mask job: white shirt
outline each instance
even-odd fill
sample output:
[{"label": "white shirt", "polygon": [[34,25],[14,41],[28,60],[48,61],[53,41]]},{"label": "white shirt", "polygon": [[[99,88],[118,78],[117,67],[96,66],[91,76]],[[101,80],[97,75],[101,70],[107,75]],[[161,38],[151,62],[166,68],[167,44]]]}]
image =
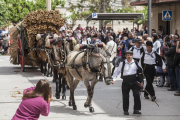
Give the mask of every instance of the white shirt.
[{"label": "white shirt", "polygon": [[4,35],[8,33],[8,31],[2,31],[3,36]]},{"label": "white shirt", "polygon": [[[148,53],[146,50],[144,58],[144,63],[150,65],[155,65],[156,63],[156,56],[153,50],[151,53]],[[163,60],[162,61],[162,68],[165,69],[166,67],[166,66]],[[138,62],[141,63],[141,61]]]},{"label": "white shirt", "polygon": [[116,57],[117,49],[117,44],[112,40],[111,40],[107,43],[106,47],[106,51],[111,54],[112,57],[113,55],[113,58]]},{"label": "white shirt", "polygon": [[83,40],[81,44],[88,44],[86,40],[85,41]]},{"label": "white shirt", "polygon": [[[127,60],[126,58],[125,62],[124,71],[123,72],[123,76],[133,75],[137,73],[137,69],[138,69],[137,65],[136,65],[134,60],[132,58],[132,62],[130,64]],[[123,62],[121,62],[118,67],[118,69],[114,72],[113,76],[112,76],[114,81],[116,81],[117,76],[121,73],[122,65],[123,67]]]},{"label": "white shirt", "polygon": [[160,54],[160,50],[161,44],[159,40],[156,40],[153,44],[153,51],[156,51],[159,47],[159,51],[158,49],[157,54],[161,55]]},{"label": "white shirt", "polygon": [[133,54],[133,58],[140,59],[141,57],[140,49],[143,48],[145,53],[146,49],[144,47],[140,46],[140,48],[138,48],[135,46],[134,46],[130,48],[129,51],[131,51],[133,47],[134,47]]}]

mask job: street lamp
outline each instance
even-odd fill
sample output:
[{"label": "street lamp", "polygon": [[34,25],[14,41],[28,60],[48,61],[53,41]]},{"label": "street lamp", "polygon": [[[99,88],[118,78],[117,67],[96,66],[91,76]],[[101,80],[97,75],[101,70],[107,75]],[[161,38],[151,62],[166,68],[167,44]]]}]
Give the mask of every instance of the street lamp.
[{"label": "street lamp", "polygon": [[[112,2],[111,7],[113,11],[114,14],[115,12],[115,4],[116,3]],[[113,19],[112,21],[112,30],[113,28]]]}]

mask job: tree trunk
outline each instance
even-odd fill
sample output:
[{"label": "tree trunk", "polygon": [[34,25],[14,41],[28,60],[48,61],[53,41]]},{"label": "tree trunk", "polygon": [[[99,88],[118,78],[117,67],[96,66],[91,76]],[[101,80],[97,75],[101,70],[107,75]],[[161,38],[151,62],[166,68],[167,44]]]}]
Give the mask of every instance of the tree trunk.
[{"label": "tree trunk", "polygon": [[[100,13],[104,13],[105,9],[105,0],[101,0],[101,6]],[[99,26],[99,30],[101,30],[103,28],[104,24],[104,20],[100,20],[99,23],[100,23]]]}]

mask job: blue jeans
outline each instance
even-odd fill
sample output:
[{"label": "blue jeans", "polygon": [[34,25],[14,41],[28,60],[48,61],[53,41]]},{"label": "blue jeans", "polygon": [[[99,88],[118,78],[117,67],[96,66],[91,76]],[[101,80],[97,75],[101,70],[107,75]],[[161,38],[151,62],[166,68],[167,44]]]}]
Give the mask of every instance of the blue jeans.
[{"label": "blue jeans", "polygon": [[180,67],[176,66],[178,67],[175,67],[176,79],[178,90],[180,93]]},{"label": "blue jeans", "polygon": [[170,80],[171,87],[172,89],[176,89],[176,84],[177,86],[176,82],[175,73],[175,68],[171,65],[167,65],[167,70],[168,76]]}]

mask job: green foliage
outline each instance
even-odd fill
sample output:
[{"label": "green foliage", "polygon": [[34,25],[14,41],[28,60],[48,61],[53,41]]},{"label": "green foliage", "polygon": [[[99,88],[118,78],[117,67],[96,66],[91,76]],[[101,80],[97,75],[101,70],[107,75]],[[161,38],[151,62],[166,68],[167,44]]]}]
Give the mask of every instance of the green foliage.
[{"label": "green foliage", "polygon": [[7,11],[8,9],[4,0],[0,0],[0,27],[6,25],[6,22],[8,18],[7,16],[8,12]]},{"label": "green foliage", "polygon": [[[79,2],[75,5],[70,2],[69,1],[70,8],[70,12],[71,10],[72,15],[68,17],[70,18],[74,21],[79,20],[77,19],[81,20],[87,17],[91,14],[93,13],[97,13],[101,12],[101,0],[79,0]],[[113,11],[110,5],[110,2],[116,2],[116,0],[105,0],[105,8],[104,12],[107,13]],[[83,11],[83,9],[88,9],[88,11]]]},{"label": "green foliage", "polygon": [[148,22],[148,7],[146,6],[143,7],[145,8],[141,11],[139,12],[144,13],[144,20],[143,22],[142,17],[138,22],[138,24],[142,24],[146,22],[147,20]]},{"label": "green foliage", "polygon": [[[46,9],[46,0],[34,0],[34,2],[31,0],[5,0],[9,12],[7,16],[8,16],[8,20],[14,24],[18,23],[18,22],[23,20],[26,15],[31,12],[35,11],[39,9],[44,10]],[[65,1],[63,0],[52,0],[52,5],[51,3],[52,9],[52,10],[56,10],[55,9],[57,5],[62,5],[60,6],[64,7]]]},{"label": "green foliage", "polygon": [[[68,16],[68,18],[72,18],[70,19],[74,22],[77,20],[82,20],[88,17],[90,14],[95,13],[101,13],[101,0],[79,0],[79,2],[75,5],[70,2],[69,1],[70,9],[71,14],[72,12],[71,16]],[[141,17],[139,21],[138,20],[138,24],[142,24],[147,21],[147,9],[146,5],[142,11],[138,10],[135,11],[133,8],[133,6],[130,6],[130,4],[131,0],[122,0],[121,3],[123,6],[123,8],[121,9],[113,10],[111,5],[110,2],[114,2],[115,4],[116,0],[105,0],[105,8],[104,13],[114,13],[112,12],[119,13],[144,13],[145,18],[145,22],[144,20],[143,22]],[[105,20],[105,25],[110,22],[112,21],[110,20]],[[86,12],[82,9],[90,9]],[[120,21],[119,22],[120,24]]]}]

